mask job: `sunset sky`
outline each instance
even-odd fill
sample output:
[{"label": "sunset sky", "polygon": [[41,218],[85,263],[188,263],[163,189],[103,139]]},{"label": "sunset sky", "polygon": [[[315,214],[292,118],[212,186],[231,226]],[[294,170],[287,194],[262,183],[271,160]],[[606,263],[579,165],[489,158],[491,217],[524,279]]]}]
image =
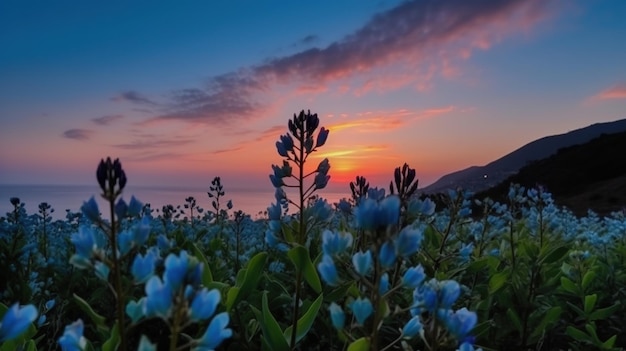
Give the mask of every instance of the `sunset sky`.
[{"label": "sunset sky", "polygon": [[131,184],[205,186],[217,175],[230,187],[270,188],[271,163],[281,163],[274,144],[287,130],[287,120],[302,109],[317,113],[330,134],[326,145],[311,159],[313,168],[326,156],[331,160],[331,185],[339,187],[363,174],[374,185],[387,185],[395,168],[406,162],[415,169],[423,187],[445,174],[474,165],[484,165],[537,138],[626,117],[626,0],[543,0],[309,1],[24,1],[0,1],[0,184],[94,184],[96,164],[104,157],[120,158]]}]

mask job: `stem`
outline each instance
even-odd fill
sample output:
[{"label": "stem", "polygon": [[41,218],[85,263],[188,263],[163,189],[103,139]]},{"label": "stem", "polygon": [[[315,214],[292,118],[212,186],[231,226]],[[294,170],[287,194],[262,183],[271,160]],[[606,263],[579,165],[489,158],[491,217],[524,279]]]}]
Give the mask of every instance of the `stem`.
[{"label": "stem", "polygon": [[[299,222],[298,243],[302,244],[305,240],[304,202],[304,167],[305,163],[304,158],[304,133],[297,137],[300,143],[299,154],[299,158],[300,162],[297,162],[299,170],[298,189],[299,187]],[[296,275],[294,309],[292,319],[292,326],[293,328],[290,343],[290,349],[294,350],[296,345],[297,325],[299,310],[300,290],[302,274],[299,270]]]},{"label": "stem", "polygon": [[374,270],[375,268],[374,274],[375,284],[372,292],[373,296],[374,309],[375,311],[374,316],[372,336],[372,340],[370,348],[371,351],[378,351],[378,344],[379,330],[378,326],[380,322],[381,317],[380,298],[379,290],[380,282],[380,277],[379,279],[380,271],[380,267],[376,253],[374,253]]},{"label": "stem", "polygon": [[[174,314],[174,318],[170,336],[170,344],[169,351],[177,351],[178,336],[181,329],[180,322],[181,322],[181,318],[185,310],[184,308],[176,308]],[[182,301],[182,299],[180,295],[176,299],[177,301],[180,297]]]},{"label": "stem", "polygon": [[120,350],[126,351],[127,347],[125,331],[126,331],[125,325],[124,298],[121,282],[120,264],[117,252],[116,229],[114,206],[115,197],[113,189],[111,189],[111,193],[108,198],[110,207],[111,219],[111,241],[113,256],[113,263],[114,283],[117,299],[116,303],[117,311],[117,317],[119,325],[120,335]]}]

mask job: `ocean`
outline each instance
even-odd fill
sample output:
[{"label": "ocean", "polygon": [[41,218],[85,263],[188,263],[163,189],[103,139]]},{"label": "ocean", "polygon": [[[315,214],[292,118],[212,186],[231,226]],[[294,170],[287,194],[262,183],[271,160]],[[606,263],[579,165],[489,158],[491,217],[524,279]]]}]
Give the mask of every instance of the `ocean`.
[{"label": "ocean", "polygon": [[[66,209],[77,212],[85,201],[94,196],[99,205],[101,212],[106,208],[106,204],[100,195],[100,190],[98,186],[72,185],[0,185],[0,217],[4,216],[13,209],[9,199],[16,196],[24,203],[28,214],[38,213],[39,203],[46,202],[55,210],[51,216],[55,219],[65,219]],[[182,206],[186,203],[185,199],[192,195],[196,200],[197,206],[201,207],[206,211],[212,210],[211,200],[207,194],[208,188],[196,187],[146,186],[129,186],[123,190],[122,196],[127,203],[133,195],[143,203],[150,203],[152,210],[160,209],[165,205]],[[232,211],[241,210],[254,218],[261,217],[262,212],[274,201],[274,190],[270,187],[266,190],[247,190],[225,189],[225,196],[220,199],[220,207],[225,209],[228,200],[232,200],[233,204]],[[330,192],[321,190],[318,194],[332,204],[342,198],[350,196],[349,188],[345,193]]]}]

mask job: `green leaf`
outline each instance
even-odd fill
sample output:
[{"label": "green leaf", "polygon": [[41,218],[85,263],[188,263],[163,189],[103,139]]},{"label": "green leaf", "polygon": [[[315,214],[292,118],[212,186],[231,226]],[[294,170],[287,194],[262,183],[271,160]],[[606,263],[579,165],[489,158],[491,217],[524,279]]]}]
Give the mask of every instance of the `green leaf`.
[{"label": "green leaf", "polygon": [[368,351],[370,348],[370,342],[369,338],[363,337],[356,340],[349,345],[347,351]]},{"label": "green leaf", "polygon": [[580,342],[592,343],[592,341],[591,337],[584,332],[569,325],[566,329],[566,334],[576,340]]},{"label": "green leaf", "polygon": [[588,270],[583,277],[582,282],[582,286],[583,290],[586,290],[594,279],[595,279],[596,275],[595,271],[591,270]]},{"label": "green leaf", "polygon": [[597,298],[598,298],[597,294],[593,294],[591,295],[586,295],[584,301],[584,309],[585,315],[589,315],[593,310],[596,304]]},{"label": "green leaf", "polygon": [[589,315],[589,320],[593,321],[594,320],[603,320],[609,317],[615,313],[620,307],[621,303],[618,301],[609,307],[595,310],[594,312]]},{"label": "green leaf", "polygon": [[579,295],[579,289],[572,280],[566,277],[561,277],[560,282],[561,280],[561,287],[566,291],[570,293],[575,295]]},{"label": "green leaf", "polygon": [[587,323],[585,326],[585,328],[587,332],[591,337],[595,345],[596,344],[597,345],[602,344],[602,343],[597,334],[595,325],[592,321],[592,323]]},{"label": "green leaf", "polygon": [[212,281],[213,283],[213,278],[211,270],[207,260],[205,256],[199,248],[191,241],[187,243],[188,248],[199,261],[203,264],[202,275],[201,279],[203,286],[207,287]]},{"label": "green leaf", "polygon": [[288,251],[288,256],[296,268],[297,272],[301,272],[303,275],[306,281],[317,294],[321,293],[322,289],[321,282],[317,272],[310,258],[309,251],[304,247],[299,245],[294,247]]},{"label": "green leaf", "polygon": [[470,273],[476,273],[481,271],[488,266],[489,262],[488,257],[482,257],[470,263],[467,267],[467,272]]},{"label": "green leaf", "polygon": [[617,338],[617,335],[613,335],[613,336],[606,340],[602,345],[602,349],[608,350],[612,349],[614,345]]},{"label": "green leaf", "polygon": [[105,323],[106,321],[105,317],[102,316],[95,312],[89,304],[89,303],[77,295],[73,294],[74,299],[82,310],[86,313],[99,330],[103,331],[106,334],[108,334],[110,329]]},{"label": "green leaf", "polygon": [[521,320],[519,316],[516,311],[510,308],[508,308],[506,312],[507,316],[517,331],[521,333],[522,329],[522,325]]},{"label": "green leaf", "polygon": [[243,278],[237,277],[237,286],[230,288],[227,294],[226,307],[229,312],[238,302],[247,297],[256,286],[261,278],[263,269],[267,258],[267,252],[260,252],[251,258],[244,273],[242,273]]},{"label": "green leaf", "polygon": [[571,265],[565,262],[563,262],[561,267],[561,271],[566,275],[569,276],[571,271],[574,268]]},{"label": "green leaf", "polygon": [[108,340],[104,343],[102,347],[102,351],[112,351],[116,350],[120,342],[120,338],[119,325],[117,321],[116,322],[113,327],[113,331],[110,336]]},{"label": "green leaf", "polygon": [[559,320],[563,309],[559,306],[554,306],[546,311],[543,317],[531,335],[531,338],[539,338],[544,334],[545,330],[552,326],[552,325]]},{"label": "green leaf", "polygon": [[506,272],[500,272],[491,276],[489,280],[489,294],[493,294],[502,288],[505,284],[509,276],[510,275]]},{"label": "green leaf", "polygon": [[37,349],[35,342],[32,339],[28,341],[26,345],[25,351],[36,351]]},{"label": "green leaf", "polygon": [[559,246],[547,252],[544,257],[540,259],[539,264],[539,265],[548,264],[555,262],[562,258],[569,251],[569,247],[565,246]]},{"label": "green leaf", "polygon": [[[323,300],[323,294],[320,294],[317,299],[313,302],[309,308],[297,322],[297,328],[296,343],[300,341],[308,332],[312,326],[314,321],[317,316]],[[285,340],[291,340],[291,336],[293,328],[293,326],[289,326],[284,333]]]},{"label": "green leaf", "polygon": [[262,314],[259,320],[263,334],[263,337],[272,350],[277,351],[285,351],[289,350],[289,346],[278,323],[269,309],[268,303],[267,292],[264,292],[262,299]]}]

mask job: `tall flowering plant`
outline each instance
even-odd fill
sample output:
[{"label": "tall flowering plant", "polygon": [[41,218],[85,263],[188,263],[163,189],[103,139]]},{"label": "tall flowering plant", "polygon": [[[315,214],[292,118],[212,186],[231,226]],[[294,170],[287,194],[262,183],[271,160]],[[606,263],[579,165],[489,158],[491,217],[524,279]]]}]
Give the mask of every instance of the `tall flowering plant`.
[{"label": "tall flowering plant", "polygon": [[[283,158],[282,166],[272,165],[273,173],[268,177],[276,190],[276,203],[268,207],[269,221],[269,228],[266,232],[266,241],[271,247],[280,246],[286,250],[288,259],[292,262],[295,270],[293,301],[290,326],[283,333],[288,341],[284,346],[282,339],[277,342],[283,346],[273,345],[278,349],[282,348],[295,349],[298,342],[306,335],[318,311],[323,297],[320,279],[315,270],[307,242],[315,223],[329,218],[331,213],[328,205],[323,201],[309,202],[315,192],[326,187],[330,178],[329,172],[330,166],[328,159],[322,160],[315,169],[307,170],[306,166],[310,156],[326,143],[329,131],[322,126],[318,131],[319,121],[317,114],[301,111],[298,115],[294,114],[292,119],[288,121],[288,133],[280,136],[280,140],[276,142],[277,153]],[[300,305],[304,295],[304,280],[318,297],[301,316]],[[282,220],[282,216],[287,213],[290,205],[297,209],[298,213],[290,218],[288,222]],[[267,338],[272,332],[269,328],[274,323],[264,323],[264,333]],[[292,198],[288,197],[285,188],[295,189],[296,196]],[[274,318],[266,314],[262,319],[266,321]],[[307,185],[307,179],[312,179],[311,183]]]},{"label": "tall flowering plant", "polygon": [[[401,343],[406,350],[418,338],[428,350],[438,350],[456,346],[461,350],[474,350],[471,332],[477,321],[477,314],[465,308],[455,309],[454,306],[461,294],[461,285],[453,280],[427,279],[425,271],[421,264],[414,265],[412,258],[419,252],[424,235],[424,226],[416,223],[400,228],[402,201],[400,196],[394,194],[384,197],[384,191],[375,190],[366,198],[361,198],[354,210],[356,226],[365,237],[361,246],[354,251],[352,234],[348,232],[335,232],[327,230],[323,233],[322,250],[324,255],[316,267],[324,282],[330,286],[345,291],[346,295],[332,302],[329,307],[331,321],[340,338],[349,344],[348,350],[387,350]],[[427,214],[435,210],[430,206],[418,206]],[[393,334],[388,327],[398,330]]]},{"label": "tall flowering plant", "polygon": [[[161,253],[162,245],[148,246],[151,223],[150,215],[145,215],[134,225],[124,231],[120,222],[125,218],[138,218],[142,212],[143,205],[133,197],[128,205],[123,199],[117,200],[126,184],[127,179],[119,161],[101,160],[97,173],[97,178],[102,190],[102,196],[109,205],[110,218],[108,222],[101,217],[97,203],[93,197],[81,207],[82,211],[91,224],[82,226],[78,233],[73,234],[70,240],[76,250],[70,261],[76,268],[93,270],[97,278],[105,282],[111,291],[115,302],[114,326],[107,325],[107,319],[94,310],[88,301],[76,295],[74,299],[106,339],[102,344],[102,350],[124,350],[137,349],[145,351],[156,350],[156,346],[150,338],[142,334],[139,325],[147,320],[162,320],[169,331],[168,338],[169,351],[185,349],[200,350],[213,350],[233,333],[227,326],[229,322],[229,313],[216,313],[221,299],[221,293],[215,289],[209,290],[206,286],[213,282],[204,257],[197,258],[182,250],[177,254],[171,253],[164,258]],[[57,340],[63,351],[91,349],[90,343],[83,334],[85,327],[83,320],[79,319],[65,327],[64,334]],[[190,326],[204,325],[210,320],[205,331],[195,338],[188,335],[187,331]],[[142,337],[131,343],[132,331],[138,328]],[[136,300],[137,287],[142,285],[144,293]],[[194,252],[199,252],[194,245],[189,245]]]}]

